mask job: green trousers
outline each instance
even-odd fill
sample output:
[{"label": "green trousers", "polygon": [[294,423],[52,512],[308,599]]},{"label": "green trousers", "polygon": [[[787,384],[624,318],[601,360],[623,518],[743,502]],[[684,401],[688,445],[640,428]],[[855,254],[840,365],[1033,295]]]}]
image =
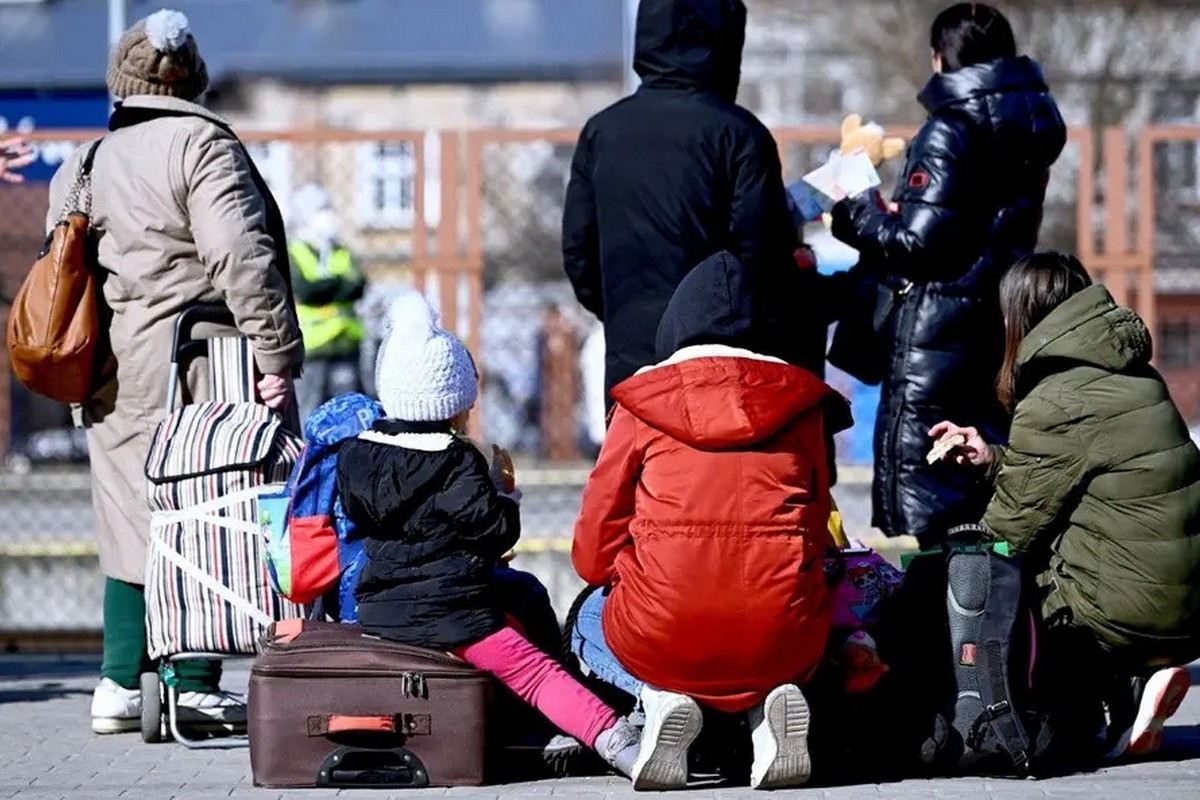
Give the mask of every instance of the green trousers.
[{"label": "green trousers", "polygon": [[[104,627],[102,676],[110,679],[123,688],[134,689],[140,687],[140,673],[154,671],[157,665],[148,656],[145,620],[146,611],[144,587],[106,577],[104,597]],[[221,661],[187,660],[174,665],[180,691],[209,693],[218,690],[221,678]]]}]

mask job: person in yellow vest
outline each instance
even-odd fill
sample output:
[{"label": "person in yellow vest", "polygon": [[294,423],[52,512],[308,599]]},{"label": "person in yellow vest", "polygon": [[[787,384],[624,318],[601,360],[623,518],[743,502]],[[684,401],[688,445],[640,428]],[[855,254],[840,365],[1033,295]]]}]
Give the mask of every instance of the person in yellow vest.
[{"label": "person in yellow vest", "polygon": [[366,283],[351,254],[337,239],[339,221],[327,192],[316,184],[308,184],[296,193],[291,207],[294,230],[290,246],[291,269],[299,319],[307,355],[304,373],[297,385],[298,403],[302,421],[317,407],[334,396],[361,390],[359,353],[364,335],[363,325],[355,310],[355,304],[363,295]]}]

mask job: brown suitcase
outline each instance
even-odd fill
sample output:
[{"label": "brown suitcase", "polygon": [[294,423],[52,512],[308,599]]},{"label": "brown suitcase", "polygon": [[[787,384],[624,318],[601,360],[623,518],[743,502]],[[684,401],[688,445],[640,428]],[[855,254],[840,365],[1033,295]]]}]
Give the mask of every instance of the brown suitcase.
[{"label": "brown suitcase", "polygon": [[408,646],[364,635],[360,627],[335,623],[289,620],[273,625],[252,668],[249,691],[248,726],[252,772],[255,785],[271,787],[337,787],[420,788],[430,786],[472,786],[483,784],[486,752],[486,715],[492,687],[488,676],[448,653]]}]

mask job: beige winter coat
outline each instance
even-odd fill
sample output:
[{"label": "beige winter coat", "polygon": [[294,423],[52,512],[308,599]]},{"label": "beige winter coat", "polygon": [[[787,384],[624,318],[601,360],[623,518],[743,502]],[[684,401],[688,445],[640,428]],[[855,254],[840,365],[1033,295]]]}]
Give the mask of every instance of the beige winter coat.
[{"label": "beige winter coat", "polygon": [[[194,104],[167,97],[131,97],[125,106],[187,112],[196,116],[159,118],[110,133],[98,148],[93,169],[93,224],[100,233],[99,260],[106,274],[104,294],[113,312],[111,339],[118,366],[117,377],[81,415],[87,430],[101,567],[105,575],[135,584],[143,584],[149,517],[144,466],[154,428],[165,415],[173,324],[182,310],[198,302],[224,302],[234,314],[239,332],[250,338],[259,370],[265,374],[284,373],[299,365],[304,356],[300,331],[279,266],[275,246],[267,228],[265,202],[252,180],[246,157],[234,137],[216,124],[220,118]],[[56,223],[86,149],[82,147],[56,174],[51,185],[48,228]],[[202,397],[206,389],[197,383],[200,371],[193,369],[191,394]]]}]

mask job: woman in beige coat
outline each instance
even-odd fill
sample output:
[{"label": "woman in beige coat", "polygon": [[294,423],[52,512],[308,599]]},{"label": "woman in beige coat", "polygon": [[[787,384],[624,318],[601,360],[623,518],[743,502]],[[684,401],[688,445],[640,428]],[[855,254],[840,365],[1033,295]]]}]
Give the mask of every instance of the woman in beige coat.
[{"label": "woman in beige coat", "polygon": [[[104,296],[112,310],[111,341],[118,365],[115,379],[77,414],[87,430],[101,567],[105,575],[103,674],[92,703],[93,730],[103,734],[138,729],[140,712],[139,673],[153,667],[147,655],[143,582],[150,520],[144,467],[155,425],[163,418],[167,399],[167,372],[174,322],[183,309],[200,302],[224,302],[233,313],[238,331],[250,339],[261,378],[258,389],[263,402],[281,411],[290,401],[292,378],[302,361],[303,346],[287,279],[286,247],[277,208],[268,192],[257,189],[248,157],[225,121],[196,103],[207,88],[207,70],[182,14],[163,10],[135,24],[116,45],[108,70],[108,87],[120,102],[94,158],[92,220],[98,233]],[[220,662],[185,662],[178,665],[182,721],[236,723],[246,719],[243,699],[219,690]],[[55,224],[82,162],[85,146],[61,168],[52,183],[49,226]],[[193,396],[205,388],[192,385]]]}]

